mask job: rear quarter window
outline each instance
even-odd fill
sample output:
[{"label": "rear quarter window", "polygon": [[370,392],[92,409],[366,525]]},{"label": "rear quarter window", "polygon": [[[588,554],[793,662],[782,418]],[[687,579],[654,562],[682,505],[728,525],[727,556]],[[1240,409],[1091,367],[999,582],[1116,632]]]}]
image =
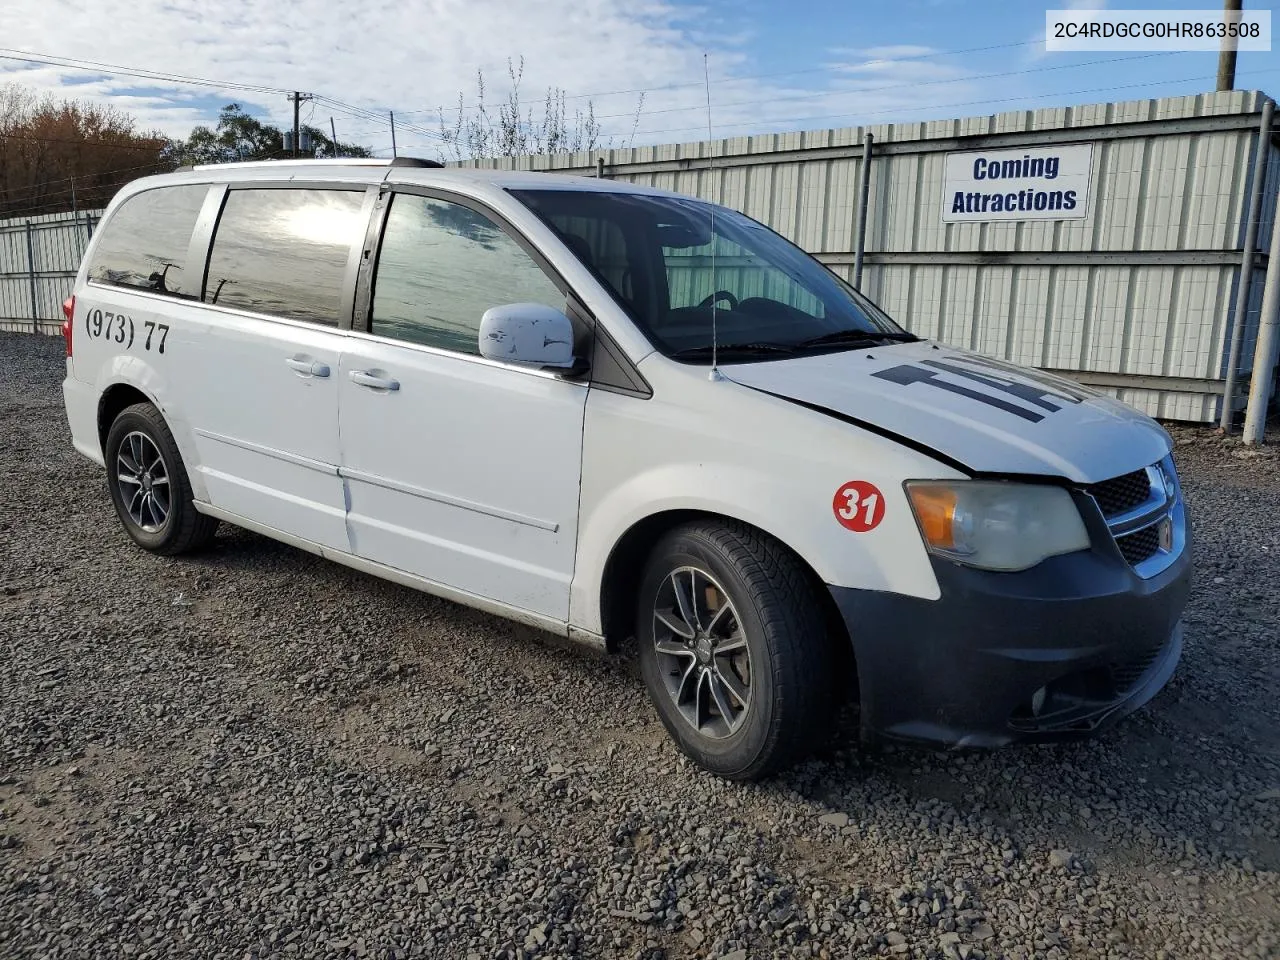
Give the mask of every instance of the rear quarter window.
[{"label": "rear quarter window", "polygon": [[201,272],[197,267],[188,274],[186,261],[189,243],[208,189],[206,184],[152,188],[127,198],[102,227],[89,264],[88,278],[96,282],[178,296],[196,297],[200,295]]}]

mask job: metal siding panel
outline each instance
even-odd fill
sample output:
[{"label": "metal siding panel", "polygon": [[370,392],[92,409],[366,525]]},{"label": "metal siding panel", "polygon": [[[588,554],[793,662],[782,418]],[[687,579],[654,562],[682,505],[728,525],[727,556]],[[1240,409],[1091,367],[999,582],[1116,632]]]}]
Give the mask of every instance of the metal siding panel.
[{"label": "metal siding panel", "polygon": [[882,266],[874,267],[872,271],[877,281],[876,290],[873,300],[892,317],[903,317],[907,313],[909,300],[911,296],[912,268],[908,266]]},{"label": "metal siding panel", "polygon": [[1073,369],[1080,367],[1093,300],[1095,296],[1096,269],[1087,267],[1059,267],[1051,270],[1050,295],[1053,306],[1053,316],[1047,317],[1040,363],[1048,368]]},{"label": "metal siding panel", "polygon": [[773,192],[770,215],[772,228],[794,242],[797,237],[798,226],[797,209],[800,165],[791,163],[773,165]]},{"label": "metal siding panel", "polygon": [[772,202],[773,188],[772,181],[776,168],[774,164],[762,163],[750,169],[750,179],[746,197],[746,206],[743,212],[777,230],[777,226],[772,217]]},{"label": "metal siding panel", "polygon": [[896,317],[907,329],[921,336],[932,339],[939,339],[943,305],[943,285],[944,267],[920,266],[913,269],[910,312]]},{"label": "metal siding panel", "polygon": [[1013,267],[987,267],[979,269],[978,290],[978,303],[975,313],[975,322],[971,337],[971,347],[983,354],[1002,358],[1006,356],[1006,345],[1013,292]]},{"label": "metal siding panel", "polygon": [[837,160],[830,163],[828,192],[829,204],[826,220],[826,235],[823,249],[830,251],[848,251],[854,248],[854,221],[856,209],[858,161],[852,160]]},{"label": "metal siding panel", "polygon": [[1024,267],[1012,270],[1015,292],[1011,300],[1008,327],[1008,331],[1003,356],[1012,362],[1033,366],[1040,364],[1044,348],[1047,312],[1049,301],[1051,267]]},{"label": "metal siding panel", "polygon": [[930,154],[917,157],[918,181],[921,185],[921,190],[915,201],[918,207],[916,214],[917,227],[912,249],[916,251],[948,250],[948,225],[942,221],[945,154]]},{"label": "metal siding panel", "polygon": [[1095,268],[1093,309],[1086,316],[1085,335],[1082,339],[1080,361],[1076,366],[1082,370],[1119,372],[1128,318],[1127,306],[1133,268]]},{"label": "metal siding panel", "polygon": [[1165,346],[1172,313],[1181,306],[1173,301],[1175,268],[1133,268],[1127,308],[1127,327],[1124,331],[1120,372],[1148,375],[1158,375],[1164,372]]},{"label": "metal siding panel", "polygon": [[1184,206],[1188,192],[1188,177],[1192,169],[1192,137],[1167,137],[1151,141],[1146,171],[1139,181],[1145,194],[1141,199],[1140,224],[1133,249],[1176,249],[1182,231]]},{"label": "metal siding panel", "polygon": [[739,210],[744,210],[747,205],[746,200],[748,185],[748,178],[752,168],[746,166],[726,168],[722,174],[723,190],[721,201],[726,206]]},{"label": "metal siding panel", "polygon": [[1143,202],[1143,169],[1146,158],[1146,140],[1107,143],[1104,147],[1110,155],[1105,175],[1100,186],[1105,185],[1105,193],[1096,209],[1094,250],[1131,250],[1136,239]]},{"label": "metal siding panel", "polygon": [[914,240],[914,225],[922,197],[918,178],[918,165],[913,162],[914,157],[884,157],[876,161],[873,150],[871,193],[875,195],[875,208],[882,213],[874,235],[874,247],[869,243],[867,249],[902,251],[911,251]]},{"label": "metal siding panel", "polygon": [[946,344],[970,349],[975,327],[975,297],[978,292],[978,275],[982,267],[947,267],[947,285],[940,325],[940,339]]},{"label": "metal siding panel", "polygon": [[829,196],[830,162],[814,162],[801,165],[801,174],[798,187],[798,219],[796,241],[799,246],[811,252],[826,251],[826,218],[830,210]]}]

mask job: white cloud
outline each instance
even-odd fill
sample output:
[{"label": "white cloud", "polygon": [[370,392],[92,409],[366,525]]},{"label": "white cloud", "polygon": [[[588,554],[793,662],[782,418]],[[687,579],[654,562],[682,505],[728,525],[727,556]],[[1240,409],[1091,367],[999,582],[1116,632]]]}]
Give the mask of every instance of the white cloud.
[{"label": "white cloud", "polygon": [[[524,93],[537,106],[547,86],[563,87],[571,97],[604,91],[648,90],[638,133],[640,143],[701,139],[704,135],[703,51],[710,47],[712,77],[745,77],[769,68],[749,61],[743,47],[761,26],[657,0],[373,0],[356,5],[310,0],[266,4],[256,0],[102,0],[75,6],[67,0],[7,0],[3,45],[12,48],[239,83],[316,92],[367,108],[396,109],[401,145],[433,142],[418,126],[437,131],[436,107],[455,105],[460,90],[473,100],[476,68],[484,68],[497,100],[503,96],[506,58],[525,57]],[[931,58],[929,48],[905,44],[830,52],[830,62],[791,77],[741,79],[715,85],[713,109],[717,135],[851,124],[862,116],[876,123],[927,115],[931,104],[976,99],[985,88],[968,79],[966,71]],[[13,80],[55,93],[117,104],[137,117],[140,126],[183,136],[195,122],[211,122],[220,103],[237,101],[283,125],[291,121],[291,108],[282,95],[166,86],[128,77],[92,78],[78,71],[0,61],[0,81]],[[636,93],[593,97],[605,133],[624,143],[631,133]],[[377,121],[355,118],[333,109],[340,138],[388,147],[388,128]],[[329,106],[305,104],[303,116],[327,127]],[[570,110],[587,100],[571,99]]]}]

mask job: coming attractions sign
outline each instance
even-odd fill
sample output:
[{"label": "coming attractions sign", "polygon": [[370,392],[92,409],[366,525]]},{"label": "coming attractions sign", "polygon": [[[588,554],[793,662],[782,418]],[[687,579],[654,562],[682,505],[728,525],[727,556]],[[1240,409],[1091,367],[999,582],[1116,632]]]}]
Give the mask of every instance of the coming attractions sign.
[{"label": "coming attractions sign", "polygon": [[1053,147],[949,153],[945,162],[942,219],[946,222],[985,222],[989,221],[1082,219],[1087,216],[1092,160],[1092,144],[1073,144]]}]

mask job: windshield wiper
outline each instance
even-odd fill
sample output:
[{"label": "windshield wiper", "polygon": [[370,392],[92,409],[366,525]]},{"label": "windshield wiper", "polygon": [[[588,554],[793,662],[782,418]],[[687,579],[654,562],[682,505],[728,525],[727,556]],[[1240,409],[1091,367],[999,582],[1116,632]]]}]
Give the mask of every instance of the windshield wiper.
[{"label": "windshield wiper", "polygon": [[[715,350],[719,354],[790,354],[795,352],[797,345],[767,342],[746,342],[744,343],[724,343],[716,345]],[[708,358],[713,355],[713,345],[707,344],[678,350],[669,355],[674,359],[689,359]]]},{"label": "windshield wiper", "polygon": [[908,332],[878,331],[871,331],[860,329],[848,329],[824,334],[798,342],[794,347],[801,349],[831,345],[854,344],[875,344],[917,341],[922,338]]}]

